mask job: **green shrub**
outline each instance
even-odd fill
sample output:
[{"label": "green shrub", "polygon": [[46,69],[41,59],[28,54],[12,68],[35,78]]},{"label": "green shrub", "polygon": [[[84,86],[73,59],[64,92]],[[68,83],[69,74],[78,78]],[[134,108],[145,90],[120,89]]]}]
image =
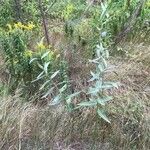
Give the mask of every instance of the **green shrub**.
[{"label": "green shrub", "polygon": [[27,50],[27,46],[28,40],[31,35],[32,31],[31,31],[34,26],[33,24],[24,25],[20,23],[18,23],[11,26],[12,25],[8,24],[8,31],[4,30],[1,33],[1,42],[2,48],[5,54],[5,58],[6,64],[10,74],[11,78],[12,85],[12,89],[16,88],[18,86],[19,82],[24,81],[24,83],[27,83],[28,80],[32,80],[31,79],[24,79],[28,77],[29,78],[30,78],[31,67],[29,64],[30,59],[30,55],[27,54],[31,53]]},{"label": "green shrub", "polygon": [[[61,70],[61,77],[59,81],[65,80],[64,79],[64,78],[66,71],[66,65],[63,65],[61,61],[60,60],[60,54],[57,54],[52,47],[45,46],[42,39],[34,49],[36,50],[32,51],[34,50],[29,50],[29,43],[32,39],[31,37],[34,32],[33,31],[34,26],[33,23],[29,23],[25,25],[19,22],[20,23],[14,24],[12,27],[10,24],[8,25],[9,29],[10,30],[1,32],[1,42],[2,48],[4,52],[6,64],[9,71],[10,77],[10,86],[11,84],[10,90],[13,91],[19,86],[21,85],[21,86],[24,90],[24,92],[26,92],[30,95],[31,95],[39,91],[43,94],[43,92],[48,90],[48,89],[51,85],[48,81],[53,78],[57,75],[59,71],[57,70]],[[63,75],[62,73],[63,70]]]},{"label": "green shrub", "polygon": [[[88,81],[90,82],[90,86],[86,87],[89,89],[84,89],[81,91],[74,93],[70,95],[68,93],[68,96],[64,99],[68,109],[70,110],[68,111],[85,107],[90,109],[91,107],[96,112],[96,116],[98,115],[106,121],[110,123],[110,122],[105,113],[105,105],[108,101],[112,100],[112,97],[108,96],[106,91],[113,88],[114,87],[118,88],[118,84],[113,82],[105,81],[104,78],[105,73],[108,71],[107,61],[109,56],[109,51],[104,47],[108,46],[106,43],[107,38],[108,38],[106,33],[103,32],[103,26],[99,29],[99,33],[98,31],[99,36],[98,40],[99,44],[96,47],[96,58],[95,58],[92,60],[89,61],[95,65],[94,73],[92,70],[91,72],[92,78]],[[108,13],[106,12],[107,6],[104,5],[103,8],[101,16],[100,14],[99,22],[103,24],[107,24],[108,19],[109,21]],[[74,98],[78,96],[79,100],[80,98],[80,94],[82,93],[86,94],[88,98],[87,101],[81,101],[77,106],[74,106],[74,101],[73,103]]]},{"label": "green shrub", "polygon": [[[43,40],[40,41],[42,42],[39,42],[37,49],[35,53],[33,53],[30,63],[32,66],[32,70],[33,68],[34,75],[32,83],[35,83],[36,87],[41,94],[43,98],[45,98],[53,92],[53,90],[59,89],[63,84],[64,85],[67,79],[67,67],[65,63],[65,62],[60,60],[60,54],[58,54],[54,51],[52,47],[47,47],[43,44]],[[56,90],[55,92],[57,92]],[[60,86],[57,86],[58,85]]]},{"label": "green shrub", "polygon": [[12,13],[13,15],[12,7],[10,1],[11,0],[3,0],[1,1],[0,12],[0,27],[5,27],[6,25],[7,24],[11,22],[13,22],[13,18]]}]

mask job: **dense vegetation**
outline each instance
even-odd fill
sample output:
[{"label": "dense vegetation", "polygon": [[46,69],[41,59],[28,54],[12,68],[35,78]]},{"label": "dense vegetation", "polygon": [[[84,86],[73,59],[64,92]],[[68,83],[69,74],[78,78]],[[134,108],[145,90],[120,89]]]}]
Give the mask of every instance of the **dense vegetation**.
[{"label": "dense vegetation", "polygon": [[0,11],[0,96],[0,149],[4,150],[11,149],[28,150],[35,149],[39,150],[56,149],[80,150],[118,149],[122,150],[131,149],[147,150],[150,149],[149,132],[150,129],[149,124],[150,119],[149,115],[150,81],[149,75],[150,71],[150,49],[149,45],[150,39],[150,0],[38,0],[1,0]]}]

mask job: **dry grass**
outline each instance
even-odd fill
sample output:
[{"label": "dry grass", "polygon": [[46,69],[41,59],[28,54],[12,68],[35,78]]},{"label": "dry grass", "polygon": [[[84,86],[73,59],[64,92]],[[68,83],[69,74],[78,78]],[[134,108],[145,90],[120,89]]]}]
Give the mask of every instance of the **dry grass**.
[{"label": "dry grass", "polygon": [[[10,97],[5,96],[2,98],[0,107],[1,113],[1,120],[0,141],[0,149],[6,150],[10,149],[15,150],[25,150],[38,149],[47,150],[45,149],[60,150],[62,149],[67,150],[87,149],[92,145],[92,141],[90,145],[87,140],[87,143],[83,142],[81,138],[81,132],[83,132],[83,126],[83,122],[87,121],[86,119],[82,119],[82,117],[74,116],[76,114],[70,114],[65,112],[63,105],[56,108],[47,107],[43,108],[33,105],[29,103],[22,103],[22,99],[20,99],[19,93],[16,93],[14,97],[10,96]],[[98,144],[102,147],[106,147],[108,145],[102,144]],[[79,126],[80,122],[82,125]]]},{"label": "dry grass", "polygon": [[[121,64],[117,71],[115,72],[119,75],[115,77],[114,76],[110,78],[120,80],[122,84],[118,90],[111,91],[111,92],[115,97],[114,102],[109,105],[109,109],[110,109],[113,115],[112,124],[112,130],[113,130],[111,134],[112,143],[116,144],[116,146],[120,145],[120,149],[135,149],[146,150],[150,148],[149,146],[150,140],[149,141],[150,124],[149,126],[150,120],[150,115],[149,117],[150,109],[150,105],[149,101],[150,97],[150,93],[149,89],[150,85],[150,80],[149,76],[150,70],[147,69],[147,67],[143,66],[143,64],[131,61],[127,62],[123,62],[123,59],[121,63]],[[117,147],[115,148],[118,149]]]},{"label": "dry grass", "polygon": [[[150,102],[149,104],[150,96],[150,80],[149,73],[150,75],[149,60],[150,60],[149,53],[150,48],[142,46],[141,47],[133,46],[129,47],[134,51],[128,55],[128,59],[112,58],[111,64],[115,64],[116,68],[115,73],[107,76],[109,79],[122,82],[120,88],[116,90],[109,91],[109,93],[114,95],[114,100],[108,104],[109,117],[111,120],[111,124],[107,124],[102,120],[98,120],[98,127],[95,126],[95,117],[94,112],[87,110],[72,113],[66,112],[63,104],[57,107],[47,106],[42,107],[40,106],[36,106],[30,102],[25,102],[20,96],[20,92],[18,89],[14,96],[7,96],[7,87],[1,88],[0,105],[0,149],[5,150],[77,150],[89,150],[93,149],[98,150],[126,150],[130,149],[135,150],[146,150],[150,149],[150,134]],[[139,54],[142,50],[143,54]],[[125,47],[125,49],[129,49]]]}]

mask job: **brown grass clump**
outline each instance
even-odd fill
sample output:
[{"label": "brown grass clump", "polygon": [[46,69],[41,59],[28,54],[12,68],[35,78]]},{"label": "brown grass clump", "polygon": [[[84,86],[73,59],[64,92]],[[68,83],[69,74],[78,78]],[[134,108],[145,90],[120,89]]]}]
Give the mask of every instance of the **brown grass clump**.
[{"label": "brown grass clump", "polygon": [[[132,149],[140,149],[145,150],[149,149],[149,143],[150,143],[149,139],[150,125],[149,127],[150,118],[149,114],[150,110],[149,108],[150,104],[149,102],[150,96],[150,91],[148,90],[150,86],[150,80],[149,75],[150,71],[146,66],[139,62],[136,62],[131,60],[127,62],[122,60],[120,63],[116,72],[117,75],[110,77],[111,79],[115,79],[120,80],[122,84],[118,90],[111,91],[111,92],[115,97],[113,102],[109,105],[109,109],[112,113],[113,117],[112,122],[112,132],[111,136],[110,136],[113,141],[111,142],[118,146],[120,145],[120,149],[129,149],[129,147]],[[118,64],[118,62],[115,63]]]}]

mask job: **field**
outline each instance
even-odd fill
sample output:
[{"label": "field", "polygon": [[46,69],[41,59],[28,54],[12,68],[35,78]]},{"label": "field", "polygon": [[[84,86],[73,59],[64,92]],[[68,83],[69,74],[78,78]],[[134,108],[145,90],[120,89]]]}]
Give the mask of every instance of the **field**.
[{"label": "field", "polygon": [[34,1],[25,1],[23,0],[17,1],[13,4],[11,0],[5,0],[0,8],[0,87],[0,150],[150,150],[150,37],[150,2],[145,0],[141,1],[136,0],[130,1],[126,0],[116,1],[107,0],[103,2],[99,1],[73,0],[48,1],[44,0]]}]

